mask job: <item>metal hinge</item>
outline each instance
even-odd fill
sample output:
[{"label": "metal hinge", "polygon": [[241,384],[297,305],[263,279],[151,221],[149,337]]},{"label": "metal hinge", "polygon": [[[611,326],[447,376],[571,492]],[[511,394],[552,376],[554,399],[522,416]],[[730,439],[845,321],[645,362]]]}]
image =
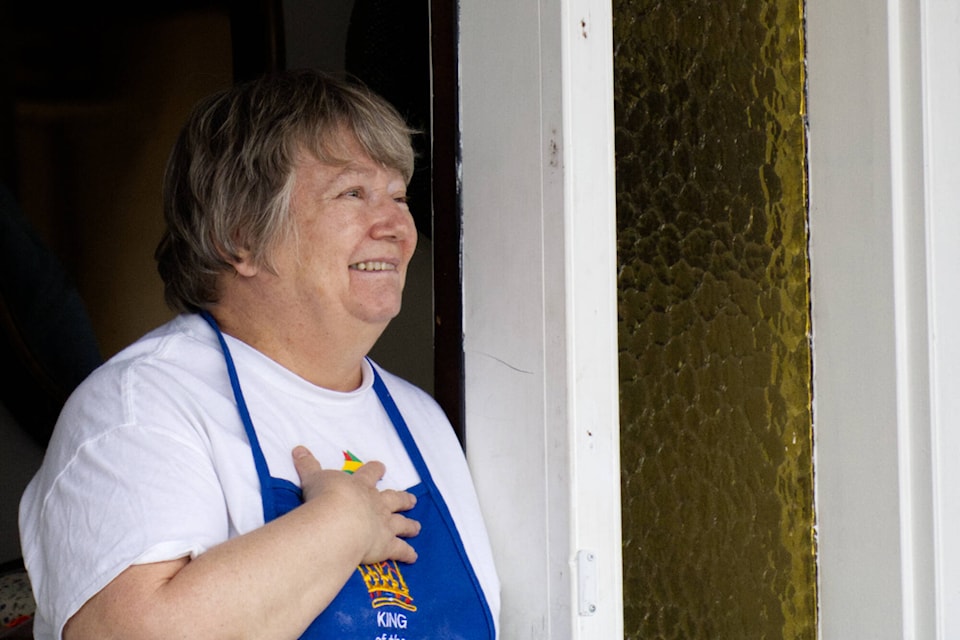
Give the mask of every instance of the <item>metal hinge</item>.
[{"label": "metal hinge", "polygon": [[597,561],[596,552],[589,550],[578,550],[577,555],[577,567],[578,611],[580,616],[590,616],[596,613],[598,605],[598,590]]}]

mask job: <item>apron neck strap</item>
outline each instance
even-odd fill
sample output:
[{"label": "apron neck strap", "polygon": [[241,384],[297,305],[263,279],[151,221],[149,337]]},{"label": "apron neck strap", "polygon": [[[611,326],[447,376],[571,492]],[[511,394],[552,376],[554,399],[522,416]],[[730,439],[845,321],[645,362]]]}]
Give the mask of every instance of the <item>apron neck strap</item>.
[{"label": "apron neck strap", "polygon": [[235,365],[225,339],[216,321],[208,311],[202,310],[201,315],[213,329],[219,341],[225,361],[228,374],[240,417],[252,450],[253,457],[261,488],[261,494],[265,516],[275,513],[272,496],[272,492],[263,490],[268,486],[270,475],[268,466],[253,425],[241,388]]}]

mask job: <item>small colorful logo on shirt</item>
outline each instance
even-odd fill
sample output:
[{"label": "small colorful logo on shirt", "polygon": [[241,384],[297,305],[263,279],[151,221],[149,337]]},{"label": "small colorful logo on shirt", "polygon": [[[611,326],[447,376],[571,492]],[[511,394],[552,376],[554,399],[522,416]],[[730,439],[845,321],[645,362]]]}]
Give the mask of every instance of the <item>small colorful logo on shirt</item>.
[{"label": "small colorful logo on shirt", "polygon": [[352,475],[363,463],[363,462],[348,450],[343,452],[344,460],[342,470]]}]

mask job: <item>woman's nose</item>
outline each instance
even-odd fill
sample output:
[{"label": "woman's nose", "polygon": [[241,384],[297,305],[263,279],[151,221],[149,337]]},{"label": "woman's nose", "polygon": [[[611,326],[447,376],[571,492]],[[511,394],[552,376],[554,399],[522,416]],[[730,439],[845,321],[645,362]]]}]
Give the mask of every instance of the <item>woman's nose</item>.
[{"label": "woman's nose", "polygon": [[390,237],[400,240],[407,239],[412,235],[416,234],[415,224],[406,203],[398,201],[392,198],[385,198],[375,204],[375,220],[372,231],[376,237]]}]

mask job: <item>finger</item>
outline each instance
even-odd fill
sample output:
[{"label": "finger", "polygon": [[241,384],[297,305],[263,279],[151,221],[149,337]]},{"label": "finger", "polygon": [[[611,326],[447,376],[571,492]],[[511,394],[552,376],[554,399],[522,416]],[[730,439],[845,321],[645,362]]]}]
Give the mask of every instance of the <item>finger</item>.
[{"label": "finger", "polygon": [[400,538],[413,538],[419,535],[421,528],[420,521],[397,514],[395,514],[393,522],[391,524],[396,536]]},{"label": "finger", "polygon": [[398,538],[396,541],[395,550],[390,555],[392,559],[409,564],[415,562],[418,557],[416,550],[408,543]]},{"label": "finger", "polygon": [[418,555],[414,547],[410,543],[398,537],[392,540],[383,550],[382,554],[372,554],[368,557],[362,559],[362,564],[373,564],[387,560],[394,560],[407,563],[412,563],[417,560]]},{"label": "finger", "polygon": [[371,486],[375,486],[383,477],[385,473],[385,465],[378,461],[371,461],[364,464],[353,472],[353,476],[365,481]]},{"label": "finger", "polygon": [[417,504],[417,499],[415,495],[407,491],[385,490],[380,493],[387,504],[386,505],[390,512],[407,511],[413,508]]},{"label": "finger", "polygon": [[304,477],[322,470],[320,463],[306,447],[299,445],[292,450],[292,455],[295,468],[302,482]]}]

